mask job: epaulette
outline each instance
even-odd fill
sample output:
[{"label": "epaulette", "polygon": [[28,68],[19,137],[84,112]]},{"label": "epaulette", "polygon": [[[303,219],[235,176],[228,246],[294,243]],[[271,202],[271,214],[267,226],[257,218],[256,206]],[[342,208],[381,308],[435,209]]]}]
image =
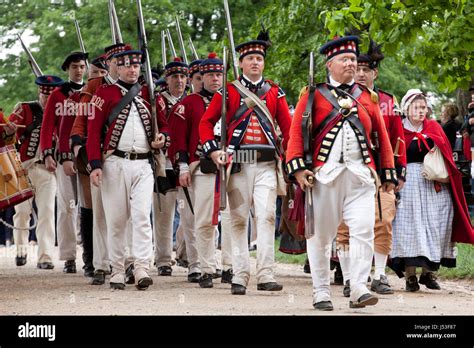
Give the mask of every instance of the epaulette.
[{"label": "epaulette", "polygon": [[364,92],[364,90],[370,93],[371,99],[373,103],[378,104],[379,100],[378,94],[373,90],[368,88],[368,87],[359,83],[356,84],[360,87]]},{"label": "epaulette", "polygon": [[308,92],[308,86],[305,86],[300,90],[298,99],[300,99],[304,94]]},{"label": "epaulette", "polygon": [[366,89],[370,92],[372,102],[376,103],[377,105],[379,101],[379,97],[377,93],[373,90],[369,88]]}]

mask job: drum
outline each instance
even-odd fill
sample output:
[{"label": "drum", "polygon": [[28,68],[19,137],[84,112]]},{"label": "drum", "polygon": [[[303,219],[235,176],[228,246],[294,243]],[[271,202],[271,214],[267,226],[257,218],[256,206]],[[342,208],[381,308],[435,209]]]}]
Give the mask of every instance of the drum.
[{"label": "drum", "polygon": [[14,145],[9,145],[0,148],[0,210],[2,210],[20,203],[34,196],[34,192],[26,170],[23,167],[19,155],[16,150]]}]

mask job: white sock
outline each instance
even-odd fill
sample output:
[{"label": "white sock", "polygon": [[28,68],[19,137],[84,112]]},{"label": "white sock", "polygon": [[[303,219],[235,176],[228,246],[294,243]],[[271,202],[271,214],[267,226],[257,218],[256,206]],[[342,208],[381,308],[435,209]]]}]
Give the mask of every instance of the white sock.
[{"label": "white sock", "polygon": [[376,252],[374,253],[375,263],[374,277],[375,281],[380,279],[380,275],[385,275],[385,269],[388,257],[388,255],[383,254]]},{"label": "white sock", "polygon": [[350,280],[350,262],[349,251],[345,252],[342,250],[338,250],[337,252],[339,260],[339,261],[343,275],[343,279],[344,283],[345,284],[347,280]]}]

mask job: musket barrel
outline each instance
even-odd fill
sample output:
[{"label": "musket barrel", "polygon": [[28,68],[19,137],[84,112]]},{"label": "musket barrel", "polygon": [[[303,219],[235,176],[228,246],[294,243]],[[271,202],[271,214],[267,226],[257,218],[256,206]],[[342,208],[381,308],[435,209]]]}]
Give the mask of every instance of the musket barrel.
[{"label": "musket barrel", "polygon": [[167,62],[167,58],[166,43],[166,35],[164,31],[162,29],[161,34],[161,44],[162,56],[162,60],[163,68],[166,66]]},{"label": "musket barrel", "polygon": [[166,29],[166,32],[169,44],[173,57],[177,57],[176,51],[174,46],[173,42],[169,29]]},{"label": "musket barrel", "polygon": [[113,11],[113,0],[109,0],[108,4],[109,18],[109,23],[111,31],[112,41],[113,44],[117,44],[116,37],[114,20]]},{"label": "musket barrel", "polygon": [[17,34],[23,49],[27,55],[28,56],[28,60],[32,69],[32,70],[36,77],[43,75],[43,74],[39,66],[28,48],[24,43],[20,35],[18,34]]},{"label": "musket barrel", "polygon": [[196,60],[200,59],[199,58],[199,56],[195,48],[192,40],[190,36],[187,38],[189,39],[189,43],[191,51],[193,55],[193,59]]},{"label": "musket barrel", "polygon": [[[224,152],[227,159],[227,129],[226,116],[227,110],[226,106],[227,84],[227,49],[224,45],[223,52],[223,76],[222,93],[221,116],[221,150]],[[226,165],[221,165],[219,169],[220,193],[220,210],[225,210],[227,206],[227,197],[226,193],[227,189],[226,187],[227,177]]]},{"label": "musket barrel", "polygon": [[238,80],[239,74],[237,59],[235,49],[234,39],[233,34],[230,12],[227,0],[224,0],[224,6],[226,18],[227,27],[229,39],[229,41],[231,48],[231,53],[232,57],[233,65],[234,78]]},{"label": "musket barrel", "polygon": [[112,1],[112,16],[114,24],[115,39],[115,43],[123,43],[123,41],[119,23],[114,2]]},{"label": "musket barrel", "polygon": [[176,27],[178,35],[178,38],[182,54],[184,64],[188,64],[188,60],[187,58],[186,51],[182,34],[178,16],[176,16],[175,19]]},{"label": "musket barrel", "polygon": [[[86,52],[80,29],[80,27],[78,22],[75,18],[74,20],[76,31],[77,37],[79,42],[80,48],[83,53],[87,53]],[[85,61],[87,68],[88,70],[89,68],[89,64],[87,60]]]}]

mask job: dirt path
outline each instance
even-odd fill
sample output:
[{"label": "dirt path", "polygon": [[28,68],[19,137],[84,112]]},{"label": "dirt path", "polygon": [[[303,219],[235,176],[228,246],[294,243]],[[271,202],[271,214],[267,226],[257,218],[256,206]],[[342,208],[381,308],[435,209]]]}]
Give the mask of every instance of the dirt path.
[{"label": "dirt path", "polygon": [[[42,315],[46,314],[69,315],[123,315],[127,314],[150,315],[211,315],[215,314],[228,315],[325,315],[312,309],[312,289],[310,276],[303,273],[301,266],[282,264],[276,266],[276,279],[285,286],[282,292],[272,293],[257,291],[255,278],[253,275],[246,296],[231,296],[229,285],[215,281],[213,289],[202,289],[196,284],[187,283],[185,268],[173,266],[173,277],[158,277],[155,269],[151,272],[154,283],[147,291],[137,291],[134,286],[127,286],[125,291],[113,291],[108,288],[108,280],[104,286],[91,286],[81,272],[73,275],[62,274],[62,262],[55,260],[55,269],[51,271],[35,269],[36,261],[29,257],[27,265],[17,268],[14,263],[15,250],[11,248],[0,248],[0,315]],[[342,297],[342,286],[331,286],[332,295],[335,311],[328,313],[345,315],[352,314],[411,314],[440,315],[445,314],[474,315],[473,297],[474,281],[441,281],[442,291],[427,290],[423,285],[419,293],[405,293],[404,288],[404,281],[395,276],[389,276],[389,280],[396,291],[394,295],[380,296],[380,302],[375,306],[357,310],[348,309],[348,299]],[[252,260],[252,269],[255,270],[255,260]]]}]

